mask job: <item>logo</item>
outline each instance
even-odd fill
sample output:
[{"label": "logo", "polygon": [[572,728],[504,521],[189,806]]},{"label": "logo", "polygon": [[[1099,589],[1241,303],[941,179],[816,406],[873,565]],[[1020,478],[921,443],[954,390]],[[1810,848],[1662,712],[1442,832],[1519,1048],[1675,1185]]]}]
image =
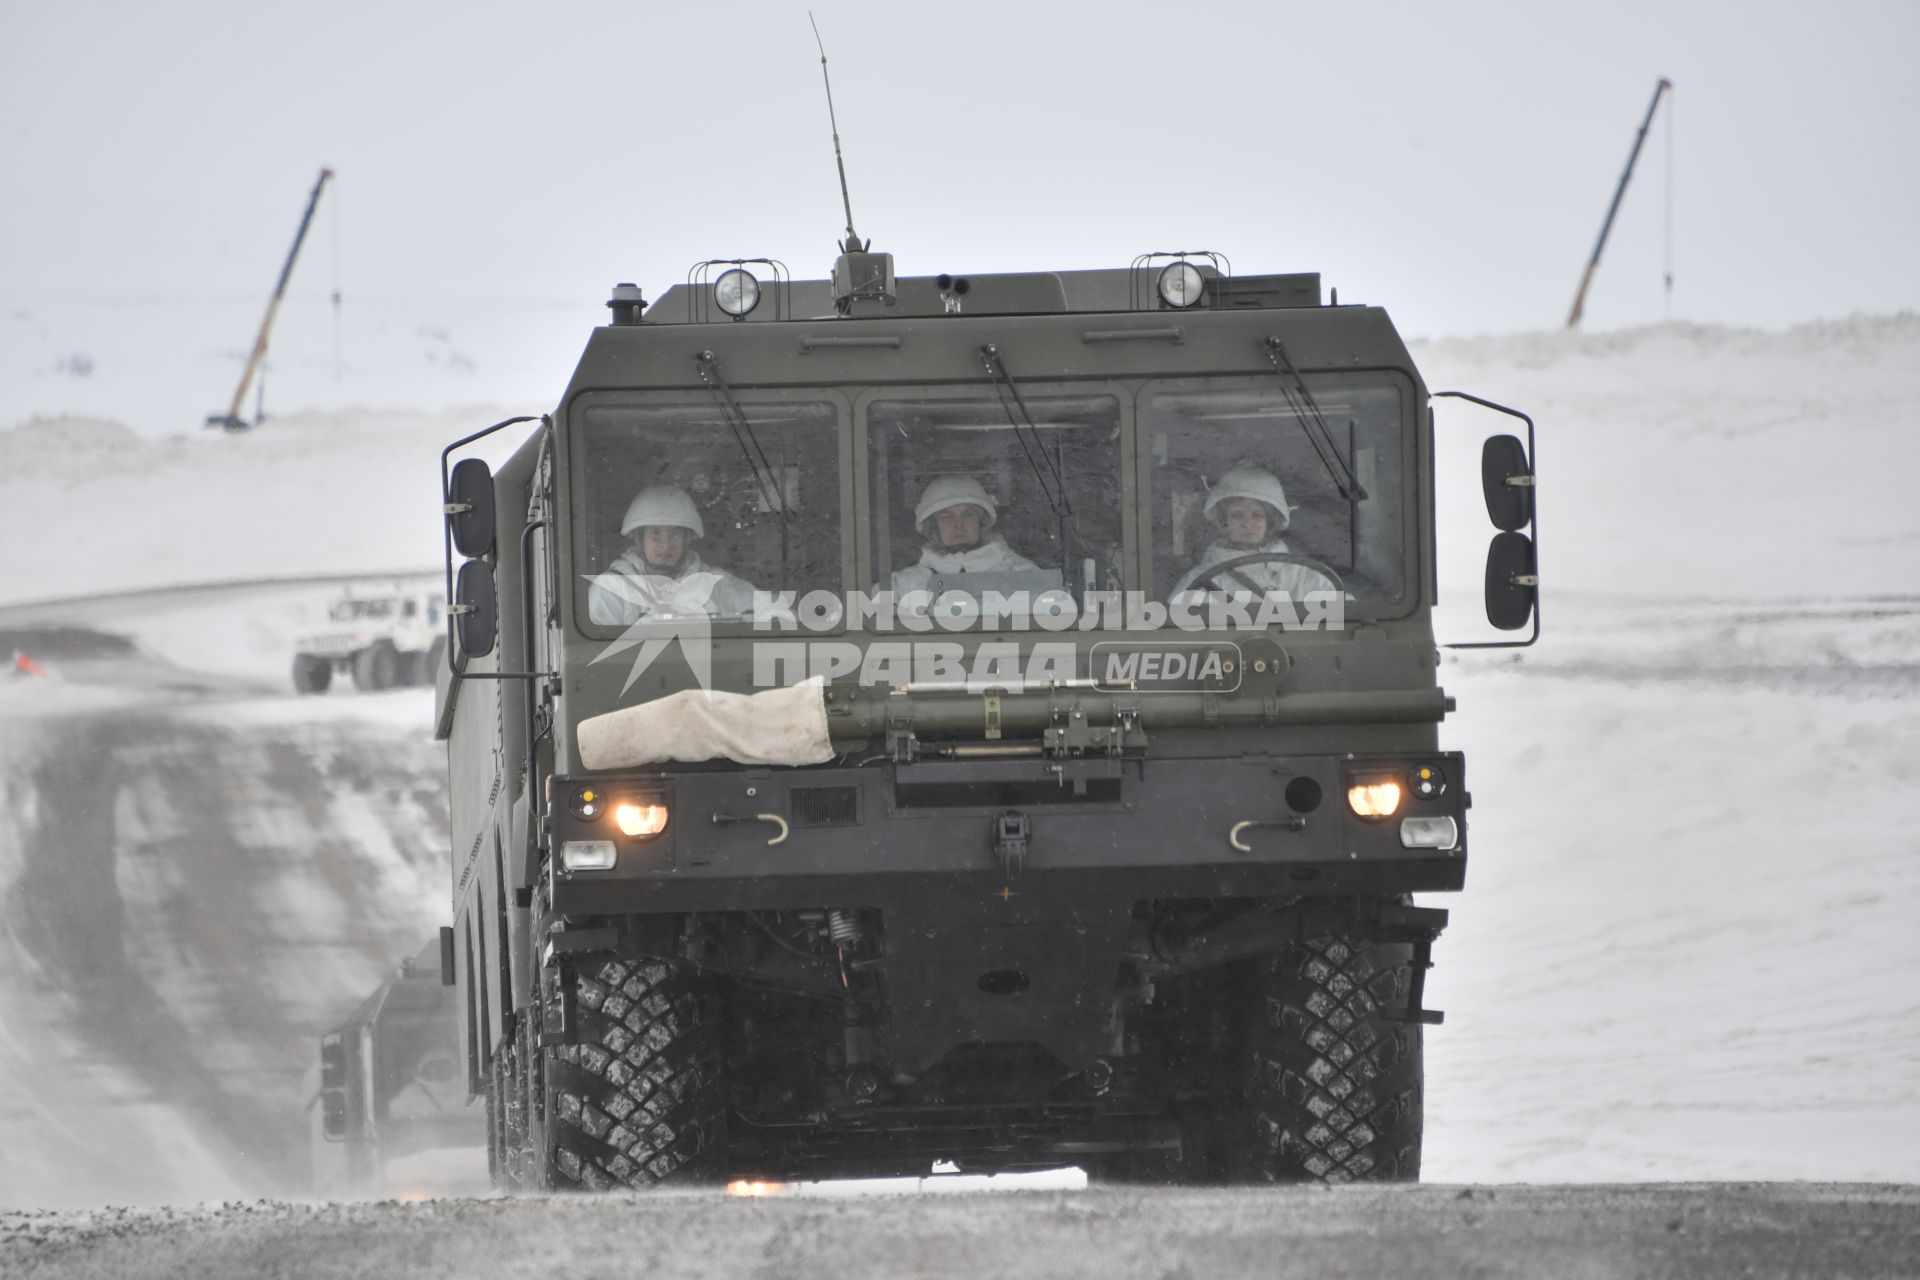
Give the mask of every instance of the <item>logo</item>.
[{"label": "logo", "polygon": [[[623,634],[592,659],[595,664],[631,654],[623,695],[675,644],[699,688],[711,690],[713,626],[750,627],[751,682],[757,688],[787,687],[812,677],[877,686],[965,690],[1059,685],[1084,679],[1106,692],[1232,692],[1241,686],[1244,661],[1240,645],[1230,640],[1151,633],[1338,629],[1344,626],[1344,595],[1314,592],[1297,601],[1284,593],[1182,592],[1166,603],[1139,593],[1089,592],[1080,600],[1061,588],[1033,594],[949,590],[905,593],[761,592],[730,576],[701,568],[681,578],[613,572],[590,576],[589,614],[595,622],[621,624]],[[1139,639],[1099,640],[1084,652],[1072,634],[1094,632],[1149,633]]]},{"label": "logo", "polygon": [[623,696],[663,652],[678,641],[683,657],[700,689],[711,689],[711,645],[713,596],[723,576],[708,570],[696,570],[681,578],[653,574],[631,575],[616,572],[587,576],[592,586],[589,598],[590,616],[603,611],[626,623],[622,636],[593,658],[590,666],[638,648],[621,691]]},{"label": "logo", "polygon": [[1197,691],[1231,693],[1240,686],[1244,664],[1239,645],[1231,641],[1167,642],[1097,642],[1091,649],[1088,672],[1097,689],[1104,692],[1146,691],[1151,692]]}]

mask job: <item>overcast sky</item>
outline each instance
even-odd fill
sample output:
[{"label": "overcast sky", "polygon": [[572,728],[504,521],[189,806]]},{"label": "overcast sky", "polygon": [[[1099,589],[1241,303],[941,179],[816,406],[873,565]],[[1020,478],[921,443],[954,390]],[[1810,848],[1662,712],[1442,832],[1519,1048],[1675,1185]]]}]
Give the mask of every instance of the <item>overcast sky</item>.
[{"label": "overcast sky", "polygon": [[[1660,322],[1668,199],[1672,198],[1675,319],[1762,326],[1920,306],[1920,3],[1379,3],[858,3],[812,0],[829,52],[857,227],[909,274],[1122,266],[1143,250],[1201,247],[1225,251],[1239,273],[1319,269],[1346,300],[1380,303],[1416,338],[1560,326],[1657,77],[1674,79],[1591,294],[1588,329]],[[107,413],[150,433],[189,429],[226,403],[319,166],[335,167],[275,337],[268,410],[348,404],[553,406],[612,282],[633,279],[655,296],[703,257],[779,257],[801,278],[825,274],[843,221],[807,3],[489,5],[473,3],[0,3],[0,427],[45,412]]]}]

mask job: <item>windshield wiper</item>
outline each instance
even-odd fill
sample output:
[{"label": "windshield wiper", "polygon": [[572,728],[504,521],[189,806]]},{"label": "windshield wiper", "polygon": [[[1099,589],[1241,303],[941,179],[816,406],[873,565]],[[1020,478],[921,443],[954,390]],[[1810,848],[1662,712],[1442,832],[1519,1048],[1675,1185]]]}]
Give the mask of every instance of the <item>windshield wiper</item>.
[{"label": "windshield wiper", "polygon": [[[1065,520],[1072,516],[1071,506],[1059,468],[1047,451],[1017,385],[1006,369],[995,344],[986,344],[981,347],[981,355],[1007,419],[1054,514]],[[1051,487],[1039,461],[1044,459],[1052,479]]]},{"label": "windshield wiper", "polygon": [[1340,453],[1317,403],[1278,336],[1270,336],[1263,341],[1268,357],[1280,376],[1282,393],[1289,406],[1301,422],[1303,429],[1342,498],[1353,504],[1369,497]]},{"label": "windshield wiper", "polygon": [[694,358],[702,379],[730,428],[753,475],[768,510],[778,512],[783,522],[789,519],[782,477],[776,475],[742,408],[735,399],[712,351],[701,351]]}]

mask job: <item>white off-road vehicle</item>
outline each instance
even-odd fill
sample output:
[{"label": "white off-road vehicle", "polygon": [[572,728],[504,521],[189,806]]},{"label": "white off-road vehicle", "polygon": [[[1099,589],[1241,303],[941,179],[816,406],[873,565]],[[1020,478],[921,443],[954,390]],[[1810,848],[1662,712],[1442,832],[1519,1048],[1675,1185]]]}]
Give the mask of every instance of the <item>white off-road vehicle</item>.
[{"label": "white off-road vehicle", "polygon": [[303,694],[326,692],[336,671],[350,672],[357,688],[364,691],[431,683],[435,666],[445,659],[445,602],[441,590],[394,585],[386,588],[352,588],[329,608],[329,628],[298,639],[291,672],[296,691]]}]

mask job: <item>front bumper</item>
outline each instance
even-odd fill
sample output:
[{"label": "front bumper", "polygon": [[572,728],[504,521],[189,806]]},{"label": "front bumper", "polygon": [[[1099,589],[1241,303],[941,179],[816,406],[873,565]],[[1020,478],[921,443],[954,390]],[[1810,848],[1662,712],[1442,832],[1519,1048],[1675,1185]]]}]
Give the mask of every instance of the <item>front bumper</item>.
[{"label": "front bumper", "polygon": [[[1064,904],[1127,904],[1145,899],[1406,894],[1463,888],[1467,853],[1465,768],[1459,752],[1390,756],[1249,756],[1226,759],[986,759],[812,769],[687,769],[552,779],[551,909],[563,915],[786,909],[827,906],[1001,913]],[[1392,817],[1367,821],[1352,814],[1345,799],[1350,783],[1400,779],[1405,797]],[[612,815],[621,802],[666,804],[671,818],[660,835],[633,840],[620,835]],[[1458,836],[1451,848],[1406,848],[1401,829],[1406,819],[1451,819]],[[568,841],[611,841],[617,854],[610,869],[566,871],[559,853]],[[573,800],[585,786],[600,793],[590,815],[581,817]]]}]

